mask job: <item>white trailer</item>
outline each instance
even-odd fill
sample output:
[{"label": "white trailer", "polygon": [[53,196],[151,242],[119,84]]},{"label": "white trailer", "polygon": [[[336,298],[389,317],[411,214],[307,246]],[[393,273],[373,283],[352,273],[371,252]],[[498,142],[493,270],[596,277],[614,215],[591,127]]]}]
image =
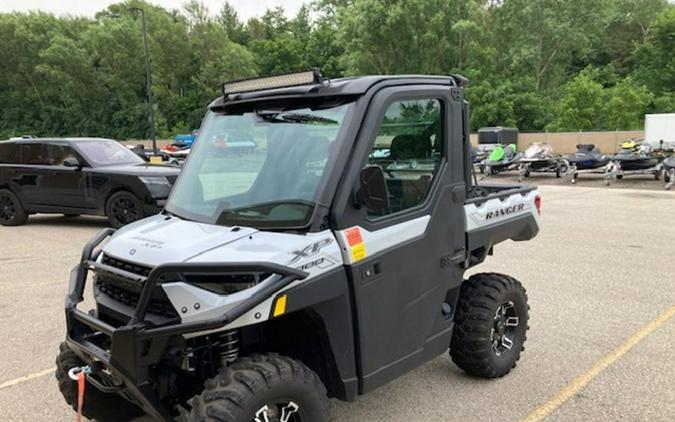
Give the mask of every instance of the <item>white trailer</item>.
[{"label": "white trailer", "polygon": [[666,114],[649,114],[645,115],[645,143],[656,149],[661,148],[661,141],[663,141],[663,148],[668,149],[675,149],[675,113],[670,113]]}]

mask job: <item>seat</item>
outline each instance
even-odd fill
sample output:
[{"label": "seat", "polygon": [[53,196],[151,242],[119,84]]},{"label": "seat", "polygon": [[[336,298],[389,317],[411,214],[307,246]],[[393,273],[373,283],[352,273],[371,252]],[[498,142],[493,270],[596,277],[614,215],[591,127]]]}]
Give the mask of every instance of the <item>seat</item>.
[{"label": "seat", "polygon": [[430,138],[422,135],[404,134],[393,137],[390,148],[390,158],[394,160],[409,160],[430,158],[432,151],[432,146]]}]

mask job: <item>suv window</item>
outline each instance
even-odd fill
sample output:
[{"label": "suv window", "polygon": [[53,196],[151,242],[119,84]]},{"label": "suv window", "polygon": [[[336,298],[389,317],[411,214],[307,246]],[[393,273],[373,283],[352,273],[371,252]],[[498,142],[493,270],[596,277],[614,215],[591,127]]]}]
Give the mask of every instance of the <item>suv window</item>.
[{"label": "suv window", "polygon": [[18,148],[17,144],[13,143],[6,143],[0,142],[0,164],[16,164],[18,161]]},{"label": "suv window", "polygon": [[70,158],[76,158],[81,161],[82,161],[78,154],[68,145],[52,144],[46,144],[45,147],[47,160],[50,165],[62,166],[65,159]]},{"label": "suv window", "polygon": [[20,156],[20,164],[39,165],[48,165],[48,161],[44,153],[43,144],[39,143],[27,143],[23,144],[19,144]]},{"label": "suv window", "polygon": [[382,216],[402,211],[419,205],[423,203],[430,189],[434,177],[443,157],[443,141],[442,108],[441,101],[437,99],[422,99],[418,100],[395,102],[388,107],[370,153],[367,165],[380,165],[385,173],[390,199],[390,209],[376,211],[368,210],[369,216]]}]

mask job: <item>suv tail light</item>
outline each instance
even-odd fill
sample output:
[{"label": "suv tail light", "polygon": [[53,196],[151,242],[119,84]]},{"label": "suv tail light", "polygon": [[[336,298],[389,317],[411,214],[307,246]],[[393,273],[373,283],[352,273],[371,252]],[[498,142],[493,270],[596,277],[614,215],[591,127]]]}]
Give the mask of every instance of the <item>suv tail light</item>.
[{"label": "suv tail light", "polygon": [[535,206],[539,215],[541,215],[541,196],[537,194],[534,200]]}]

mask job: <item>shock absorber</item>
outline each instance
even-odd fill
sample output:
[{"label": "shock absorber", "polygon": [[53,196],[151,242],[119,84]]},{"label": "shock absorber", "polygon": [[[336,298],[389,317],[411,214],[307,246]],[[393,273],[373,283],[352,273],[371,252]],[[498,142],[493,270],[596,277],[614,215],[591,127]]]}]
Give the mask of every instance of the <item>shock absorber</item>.
[{"label": "shock absorber", "polygon": [[228,330],[217,334],[218,336],[217,342],[214,345],[221,360],[222,365],[225,366],[233,362],[238,358],[239,352],[239,345],[238,330]]}]

